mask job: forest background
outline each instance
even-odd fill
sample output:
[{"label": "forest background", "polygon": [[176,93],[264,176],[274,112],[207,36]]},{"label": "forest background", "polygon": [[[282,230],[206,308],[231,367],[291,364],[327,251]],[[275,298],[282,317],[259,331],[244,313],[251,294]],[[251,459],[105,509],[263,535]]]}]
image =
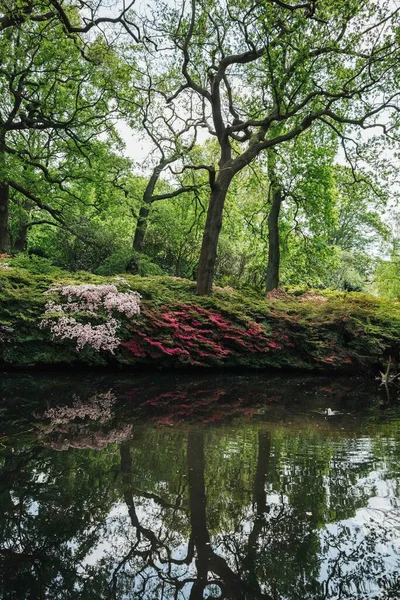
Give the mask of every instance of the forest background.
[{"label": "forest background", "polygon": [[400,9],[396,2],[351,0],[292,2],[269,0],[258,2],[199,0],[145,4],[123,1],[1,0],[0,9],[0,253],[15,254],[14,264],[41,271],[53,265],[73,271],[85,270],[104,275],[128,272],[144,275],[168,275],[197,280],[197,293],[209,294],[213,284],[270,291],[282,285],[371,292],[400,297],[400,219],[397,207],[398,185]]}]

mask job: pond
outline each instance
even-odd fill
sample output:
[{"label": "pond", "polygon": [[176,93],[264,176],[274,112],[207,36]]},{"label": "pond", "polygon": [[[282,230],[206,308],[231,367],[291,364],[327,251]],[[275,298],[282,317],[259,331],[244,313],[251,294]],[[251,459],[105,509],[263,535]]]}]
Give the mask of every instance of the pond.
[{"label": "pond", "polygon": [[74,375],[3,374],[0,381],[0,598],[7,600],[42,599],[194,600],[218,598],[241,600],[400,599],[400,402],[394,391],[390,398],[376,380],[248,375],[153,375],[135,376],[78,373]]}]

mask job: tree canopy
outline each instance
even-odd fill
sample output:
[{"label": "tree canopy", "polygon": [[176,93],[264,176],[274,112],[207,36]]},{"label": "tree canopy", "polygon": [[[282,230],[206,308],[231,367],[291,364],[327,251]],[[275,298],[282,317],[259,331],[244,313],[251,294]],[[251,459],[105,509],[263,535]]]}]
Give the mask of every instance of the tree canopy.
[{"label": "tree canopy", "polygon": [[[0,110],[0,252],[35,251],[70,269],[152,271],[197,278],[197,294],[211,293],[213,282],[273,289],[282,284],[362,289],[372,281],[377,257],[384,256],[388,236],[386,206],[394,207],[396,192],[393,164],[397,153],[399,101],[399,9],[391,3],[356,0],[288,2],[273,0],[252,3],[211,0],[154,4],[142,9],[133,2],[22,0],[0,3],[0,89],[3,101]],[[127,159],[120,133],[131,135],[134,161]]]}]

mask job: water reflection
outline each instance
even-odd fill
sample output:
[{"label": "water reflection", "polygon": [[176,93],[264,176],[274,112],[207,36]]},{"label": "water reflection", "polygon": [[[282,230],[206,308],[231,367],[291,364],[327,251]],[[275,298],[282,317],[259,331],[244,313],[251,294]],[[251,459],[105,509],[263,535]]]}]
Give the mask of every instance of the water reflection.
[{"label": "water reflection", "polygon": [[[280,404],[266,399],[277,395],[272,385],[249,404],[237,383],[215,388],[200,395],[198,384],[180,390],[178,399],[166,389],[149,394],[149,386],[134,411],[125,394],[106,387],[70,394],[69,403],[34,403],[25,398],[26,416],[17,422],[12,404],[6,404],[0,462],[0,597],[5,600],[44,599],[154,599],[195,600],[210,598],[241,600],[399,599],[400,595],[400,442],[399,438],[400,416],[394,409],[387,418],[375,410],[374,398],[361,416],[356,410],[333,423],[319,414],[322,391],[315,395],[315,383],[304,402],[308,410],[292,407],[288,424],[289,399],[283,415]],[[184,410],[191,397],[199,406],[203,422],[183,420],[165,407],[147,412],[161,394]],[[293,384],[281,385],[280,396],[294,398]],[[219,411],[223,414],[217,425],[203,424]],[[231,414],[222,399],[236,395]],[[142,424],[145,414],[149,424]]]}]

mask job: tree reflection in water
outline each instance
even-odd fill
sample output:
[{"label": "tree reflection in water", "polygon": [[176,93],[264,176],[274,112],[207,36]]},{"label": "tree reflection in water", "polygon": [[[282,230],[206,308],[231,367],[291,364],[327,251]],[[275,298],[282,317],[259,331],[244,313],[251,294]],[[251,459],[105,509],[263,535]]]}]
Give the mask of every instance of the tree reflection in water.
[{"label": "tree reflection in water", "polygon": [[45,414],[54,420],[8,437],[1,452],[0,495],[0,597],[5,600],[43,599],[200,600],[211,598],[238,600],[363,600],[369,598],[396,599],[400,598],[400,528],[399,469],[400,444],[397,435],[399,420],[395,419],[369,437],[332,430],[320,432],[312,428],[273,426],[257,419],[226,426],[139,427],[128,422],[114,423],[109,395],[109,412],[98,421],[93,401],[88,407],[80,403]]}]

